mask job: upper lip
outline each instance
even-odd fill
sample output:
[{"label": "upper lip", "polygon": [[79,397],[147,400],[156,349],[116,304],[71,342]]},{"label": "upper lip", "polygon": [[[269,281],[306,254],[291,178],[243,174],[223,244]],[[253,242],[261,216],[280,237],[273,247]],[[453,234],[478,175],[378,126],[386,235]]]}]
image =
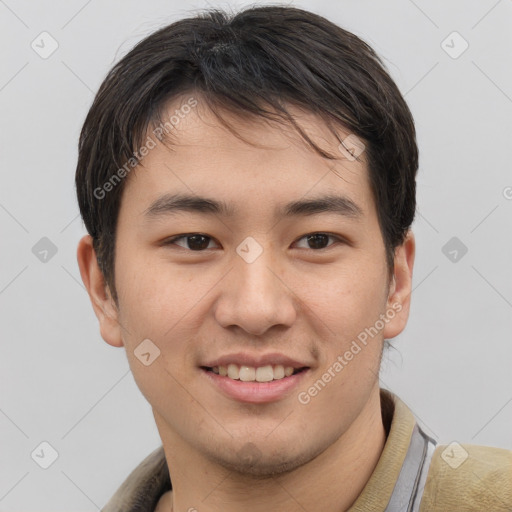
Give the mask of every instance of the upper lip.
[{"label": "upper lip", "polygon": [[240,366],[259,367],[270,365],[281,365],[285,367],[292,367],[295,369],[309,367],[308,364],[301,362],[279,353],[271,353],[258,355],[254,355],[246,353],[231,353],[212,360],[200,366],[211,368],[221,366],[227,366],[230,364],[236,364]]}]

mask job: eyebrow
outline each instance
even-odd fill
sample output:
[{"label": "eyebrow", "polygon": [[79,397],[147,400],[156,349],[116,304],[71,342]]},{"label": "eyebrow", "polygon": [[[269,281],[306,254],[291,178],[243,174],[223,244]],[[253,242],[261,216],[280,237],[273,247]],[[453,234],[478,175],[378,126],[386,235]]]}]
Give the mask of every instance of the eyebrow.
[{"label": "eyebrow", "polygon": [[[236,212],[234,206],[223,201],[195,195],[177,194],[165,194],[154,201],[144,212],[144,216],[149,219],[154,219],[182,212],[200,213],[228,217],[233,217]],[[349,198],[344,196],[329,194],[313,198],[294,201],[278,208],[275,213],[275,218],[312,215],[322,213],[334,213],[341,216],[356,220],[360,219],[364,214],[362,208]]]}]

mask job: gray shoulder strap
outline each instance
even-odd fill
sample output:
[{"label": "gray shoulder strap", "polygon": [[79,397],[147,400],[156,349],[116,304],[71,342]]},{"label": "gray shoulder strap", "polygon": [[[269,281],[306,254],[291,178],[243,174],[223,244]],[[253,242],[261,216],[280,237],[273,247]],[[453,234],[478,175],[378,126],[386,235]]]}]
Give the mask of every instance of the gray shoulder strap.
[{"label": "gray shoulder strap", "polygon": [[430,437],[416,424],[413,430],[409,447],[391,497],[389,502],[384,512],[418,512],[425,485],[426,480],[433,453],[435,448],[436,442]]}]

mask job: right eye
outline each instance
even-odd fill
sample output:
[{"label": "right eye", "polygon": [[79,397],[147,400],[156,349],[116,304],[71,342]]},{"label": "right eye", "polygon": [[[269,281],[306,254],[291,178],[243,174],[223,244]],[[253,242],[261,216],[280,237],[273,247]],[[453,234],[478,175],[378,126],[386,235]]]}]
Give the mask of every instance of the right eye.
[{"label": "right eye", "polygon": [[[202,251],[209,248],[209,242],[213,241],[213,238],[203,234],[199,233],[193,233],[189,234],[184,234],[176,236],[166,240],[163,245],[177,245],[185,249],[188,249],[192,251]],[[184,240],[183,244],[175,243],[179,240]]]}]

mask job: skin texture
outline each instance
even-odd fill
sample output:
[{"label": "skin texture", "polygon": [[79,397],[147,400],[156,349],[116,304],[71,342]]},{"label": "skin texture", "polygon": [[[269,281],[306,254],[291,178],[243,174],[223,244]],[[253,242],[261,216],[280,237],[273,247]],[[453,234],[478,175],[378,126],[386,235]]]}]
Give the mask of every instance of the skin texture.
[{"label": "skin texture", "polygon": [[[159,510],[182,512],[194,507],[200,512],[321,510],[325,512],[347,510],[360,493],[376,465],[385,442],[380,406],[378,375],[384,338],[391,339],[403,331],[408,318],[415,245],[412,231],[395,253],[394,276],[388,281],[385,251],[363,156],[351,162],[340,153],[339,161],[325,160],[308,148],[291,127],[223,114],[254,146],[243,142],[224,128],[201,100],[174,130],[173,146],[158,143],[128,177],[122,200],[116,238],[115,281],[120,303],[116,307],[99,271],[89,235],[81,238],[77,260],[105,341],[113,346],[124,347],[137,385],[151,405],[170,471],[174,491],[161,499]],[[263,354],[280,352],[309,367],[296,389],[276,401],[262,404],[245,403],[226,397],[199,367],[222,355],[237,353]],[[235,210],[233,217],[185,211],[148,220],[143,213],[162,193],[189,193],[232,203]],[[330,213],[274,219],[273,208],[286,203],[329,193],[348,196],[364,211],[357,220]],[[308,404],[299,403],[297,393],[308,390],[350,347],[353,339],[393,308],[393,318],[352,358]],[[299,123],[315,141],[334,154],[339,143],[316,116],[294,108]],[[161,352],[150,366],[143,365],[133,352],[144,339],[150,339]],[[186,237],[164,246],[170,237],[198,232],[212,238],[203,252],[190,250]],[[249,264],[235,250],[249,235],[257,241],[264,252]],[[308,244],[305,234],[332,233],[322,250]],[[177,102],[168,108],[171,113],[181,104]],[[342,139],[349,133],[340,129]]]}]

